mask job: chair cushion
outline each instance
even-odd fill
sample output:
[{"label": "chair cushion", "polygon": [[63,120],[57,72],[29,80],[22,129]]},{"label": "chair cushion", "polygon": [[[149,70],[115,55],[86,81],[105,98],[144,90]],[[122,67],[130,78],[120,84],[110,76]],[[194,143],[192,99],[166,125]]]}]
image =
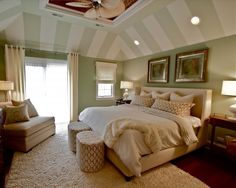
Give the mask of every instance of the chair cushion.
[{"label": "chair cushion", "polygon": [[20,136],[25,137],[30,135],[42,129],[52,125],[55,122],[54,117],[45,117],[38,116],[30,118],[30,120],[26,122],[20,122],[4,125],[4,131],[6,136]]}]

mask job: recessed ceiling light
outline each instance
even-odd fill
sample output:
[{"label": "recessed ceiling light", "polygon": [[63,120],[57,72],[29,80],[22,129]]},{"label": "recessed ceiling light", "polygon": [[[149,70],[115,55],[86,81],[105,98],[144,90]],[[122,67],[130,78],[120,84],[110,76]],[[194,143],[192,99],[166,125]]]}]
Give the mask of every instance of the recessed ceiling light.
[{"label": "recessed ceiling light", "polygon": [[200,22],[200,18],[196,16],[195,16],[191,18],[191,23],[194,25],[198,25]]},{"label": "recessed ceiling light", "polygon": [[137,45],[141,44],[140,43],[138,40],[134,40],[134,44]]}]

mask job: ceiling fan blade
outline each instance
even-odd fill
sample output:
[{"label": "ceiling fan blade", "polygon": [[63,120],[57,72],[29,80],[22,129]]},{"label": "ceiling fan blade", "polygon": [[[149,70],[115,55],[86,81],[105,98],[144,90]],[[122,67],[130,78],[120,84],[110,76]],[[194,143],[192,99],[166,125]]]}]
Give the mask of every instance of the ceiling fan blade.
[{"label": "ceiling fan blade", "polygon": [[91,8],[92,6],[92,2],[88,0],[89,1],[84,0],[82,1],[68,2],[67,1],[66,5],[74,7],[87,8]]},{"label": "ceiling fan blade", "polygon": [[99,15],[96,9],[94,8],[92,8],[90,9],[84,13],[84,16],[91,19],[95,19],[99,17]]},{"label": "ceiling fan blade", "polygon": [[120,0],[120,2],[116,8],[110,9],[104,7],[100,7],[98,10],[98,13],[100,17],[107,18],[111,18],[115,17],[119,15],[123,12],[125,11],[125,5],[122,0],[121,2]]},{"label": "ceiling fan blade", "polygon": [[102,6],[108,9],[113,9],[117,7],[122,0],[102,0],[101,3]]}]

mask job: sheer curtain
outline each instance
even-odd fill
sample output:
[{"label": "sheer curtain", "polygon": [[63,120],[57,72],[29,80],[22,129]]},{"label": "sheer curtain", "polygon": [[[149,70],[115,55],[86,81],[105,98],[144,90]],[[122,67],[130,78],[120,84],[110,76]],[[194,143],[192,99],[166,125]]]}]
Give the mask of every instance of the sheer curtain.
[{"label": "sheer curtain", "polygon": [[68,84],[69,98],[70,116],[70,121],[77,121],[78,117],[78,72],[79,54],[77,53],[69,53],[67,57],[68,69]]},{"label": "sheer curtain", "polygon": [[36,107],[40,115],[50,116],[54,116],[57,123],[69,122],[68,98],[67,91],[67,67],[66,60],[58,60],[39,58],[26,57],[26,92],[27,98],[30,98],[33,103]]},{"label": "sheer curtain", "polygon": [[13,46],[5,45],[5,55],[6,75],[6,79],[14,82],[14,90],[12,93],[12,98],[15,100],[24,100],[25,96],[25,65],[24,61],[25,57],[25,50],[21,47],[17,46]]}]

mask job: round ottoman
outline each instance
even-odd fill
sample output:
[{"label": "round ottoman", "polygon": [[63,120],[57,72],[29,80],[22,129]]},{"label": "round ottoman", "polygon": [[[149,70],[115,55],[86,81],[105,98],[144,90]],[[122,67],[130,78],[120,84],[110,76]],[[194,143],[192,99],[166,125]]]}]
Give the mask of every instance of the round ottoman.
[{"label": "round ottoman", "polygon": [[69,122],[68,129],[68,141],[69,147],[71,151],[76,152],[76,134],[82,131],[88,131],[92,129],[86,124],[82,122],[71,122],[70,124]]},{"label": "round ottoman", "polygon": [[85,172],[94,172],[98,171],[103,167],[104,163],[104,145],[103,140],[92,131],[85,131],[78,133],[76,137],[76,159],[80,166],[80,169]]}]

